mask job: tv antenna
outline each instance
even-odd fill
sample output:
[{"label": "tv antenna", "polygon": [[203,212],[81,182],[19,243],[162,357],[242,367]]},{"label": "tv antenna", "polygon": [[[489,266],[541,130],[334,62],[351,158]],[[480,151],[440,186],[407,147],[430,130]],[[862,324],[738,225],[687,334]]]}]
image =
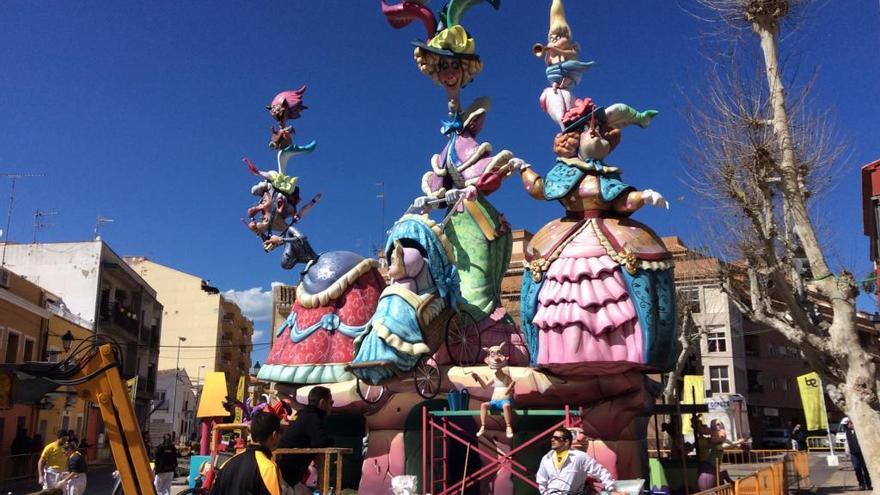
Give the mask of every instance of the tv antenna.
[{"label": "tv antenna", "polygon": [[0,172],[0,177],[12,180],[9,204],[7,213],[5,233],[2,255],[0,259],[0,267],[5,266],[6,247],[9,242],[10,229],[12,214],[14,203],[15,188],[18,179],[38,177],[45,177],[46,174],[40,173],[14,173]]},{"label": "tv antenna", "polygon": [[37,234],[38,230],[43,229],[47,227],[54,225],[50,223],[43,223],[42,218],[48,216],[53,216],[59,213],[54,211],[46,212],[37,209],[34,213],[33,238],[31,243],[36,244]]},{"label": "tv antenna", "polygon": [[114,222],[114,220],[110,218],[102,216],[97,216],[96,221],[94,232],[95,236],[95,240],[100,240],[100,236],[99,232],[101,227],[106,224]]}]

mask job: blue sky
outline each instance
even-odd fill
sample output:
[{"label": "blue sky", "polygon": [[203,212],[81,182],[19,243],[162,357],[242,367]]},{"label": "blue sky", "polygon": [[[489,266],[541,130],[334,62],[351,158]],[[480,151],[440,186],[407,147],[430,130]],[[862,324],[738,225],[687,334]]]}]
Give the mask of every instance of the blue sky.
[{"label": "blue sky", "polygon": [[[444,141],[438,130],[446,109],[442,91],[416,70],[409,41],[425,35],[417,25],[396,32],[387,25],[373,0],[190,2],[51,2],[5,1],[0,24],[0,114],[4,120],[0,137],[0,172],[42,172],[48,176],[18,182],[10,239],[21,242],[31,241],[34,209],[60,213],[43,221],[54,224],[38,233],[38,241],[89,240],[99,215],[115,219],[103,229],[103,238],[121,255],[140,255],[211,280],[220,289],[236,291],[261,330],[267,330],[266,294],[272,282],[294,283],[296,274],[280,269],[276,253],[266,255],[239,220],[253,200],[248,191],[253,182],[240,160],[246,154],[262,169],[275,163],[267,144],[271,121],[263,106],[279,91],[309,84],[303,118],[294,122],[298,142],[317,139],[317,152],[290,162],[306,197],[323,191],[324,199],[301,224],[317,250],[347,249],[364,253],[381,242],[381,231],[419,194],[419,179]],[[662,112],[648,130],[627,130],[611,162],[624,170],[626,180],[637,187],[657,189],[672,201],[670,212],[647,208],[636,215],[662,235],[680,235],[689,245],[702,246],[700,222],[703,204],[683,183],[686,144],[693,139],[684,123],[685,100],[713,69],[704,55],[718,48],[702,34],[707,28],[688,13],[692,1],[568,1],[565,7],[584,59],[597,61],[576,91],[605,105],[619,101]],[[831,262],[865,275],[870,266],[861,226],[859,167],[879,157],[880,10],[876,1],[853,1],[843,10],[833,1],[812,9],[796,34],[787,33],[782,47],[786,67],[797,70],[802,83],[817,74],[812,104],[831,110],[851,150],[836,172],[837,186],[823,201],[821,222]],[[480,95],[490,95],[494,104],[481,137],[499,150],[506,148],[544,171],[552,162],[553,123],[538,109],[537,98],[545,84],[542,63],[531,54],[532,43],[546,41],[548,1],[508,0],[497,13],[484,4],[467,13],[464,24],[474,36],[486,68],[462,94],[465,103]],[[529,200],[516,178],[491,197],[516,228],[535,229],[560,213],[557,205]],[[6,215],[10,182],[0,182],[0,211]],[[377,197],[379,181],[385,184],[385,218]],[[755,40],[746,36],[742,49],[754,51]]]}]

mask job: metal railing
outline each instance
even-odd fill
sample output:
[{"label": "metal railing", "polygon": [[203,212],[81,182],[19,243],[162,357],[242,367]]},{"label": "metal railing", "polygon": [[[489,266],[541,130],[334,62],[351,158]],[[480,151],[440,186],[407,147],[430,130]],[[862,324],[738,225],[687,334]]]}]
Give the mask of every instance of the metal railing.
[{"label": "metal railing", "polygon": [[40,455],[39,453],[31,453],[27,454],[23,454],[0,456],[0,481],[8,481],[28,478],[36,476],[36,468]]}]

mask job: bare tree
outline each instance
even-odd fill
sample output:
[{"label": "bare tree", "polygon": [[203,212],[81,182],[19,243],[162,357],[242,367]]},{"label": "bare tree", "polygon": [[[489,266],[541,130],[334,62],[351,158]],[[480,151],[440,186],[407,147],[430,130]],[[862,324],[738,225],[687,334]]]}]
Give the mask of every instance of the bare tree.
[{"label": "bare tree", "polygon": [[667,376],[667,382],[663,391],[664,403],[668,404],[673,403],[676,398],[677,387],[678,381],[691,355],[698,350],[702,337],[706,334],[705,327],[698,327],[694,321],[689,303],[684,297],[677,295],[676,300],[676,314],[678,326],[678,339],[680,350],[673,369]]},{"label": "bare tree", "polygon": [[[838,158],[840,150],[824,116],[807,113],[803,100],[786,94],[778,53],[780,25],[791,20],[798,9],[812,2],[804,0],[696,0],[713,14],[744,33],[749,30],[759,39],[767,85],[743,83],[747,78],[717,74],[697,105],[691,105],[690,122],[699,142],[692,147],[694,185],[720,208],[728,240],[741,261],[725,286],[731,300],[747,318],[776,330],[801,349],[806,359],[822,377],[829,396],[855,423],[871,475],[880,480],[880,429],[870,425],[880,424],[880,379],[875,361],[859,342],[855,299],[858,289],[851,272],[831,270],[817,235],[815,216],[811,216],[810,204],[828,176],[820,168]],[[829,318],[818,317],[814,304],[824,306]]]}]

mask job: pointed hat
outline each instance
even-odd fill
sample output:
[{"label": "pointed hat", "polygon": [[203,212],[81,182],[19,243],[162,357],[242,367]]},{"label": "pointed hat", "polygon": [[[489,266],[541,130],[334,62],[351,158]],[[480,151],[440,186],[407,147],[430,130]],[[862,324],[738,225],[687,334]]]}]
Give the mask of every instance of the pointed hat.
[{"label": "pointed hat", "polygon": [[550,24],[549,33],[559,32],[564,30],[566,32],[570,35],[571,31],[566,19],[562,0],[553,0],[550,11]]}]

